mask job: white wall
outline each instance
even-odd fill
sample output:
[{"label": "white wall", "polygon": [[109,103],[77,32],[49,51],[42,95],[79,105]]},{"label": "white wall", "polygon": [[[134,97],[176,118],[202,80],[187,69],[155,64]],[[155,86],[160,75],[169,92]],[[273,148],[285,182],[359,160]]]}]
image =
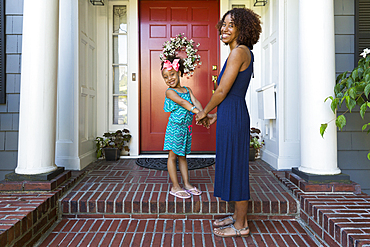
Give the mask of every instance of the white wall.
[{"label": "white wall", "polygon": [[96,92],[97,77],[96,72],[97,65],[96,46],[96,8],[87,1],[81,0],[78,1],[70,0],[61,1],[60,12],[60,36],[58,90],[57,132],[56,155],[56,164],[72,170],[78,170],[83,168],[96,159],[95,146],[94,140],[96,136],[97,115]]},{"label": "white wall", "polygon": [[297,44],[298,32],[298,18],[297,14],[298,6],[298,1],[292,0],[270,0],[265,7],[260,7],[262,12],[263,31],[262,38],[262,56],[261,60],[262,64],[261,68],[262,86],[274,84],[276,88],[276,119],[264,119],[262,130],[265,143],[265,147],[262,152],[262,159],[277,169],[288,169],[299,166],[300,162],[299,105],[298,83],[297,66],[298,62],[297,58],[298,50]]}]

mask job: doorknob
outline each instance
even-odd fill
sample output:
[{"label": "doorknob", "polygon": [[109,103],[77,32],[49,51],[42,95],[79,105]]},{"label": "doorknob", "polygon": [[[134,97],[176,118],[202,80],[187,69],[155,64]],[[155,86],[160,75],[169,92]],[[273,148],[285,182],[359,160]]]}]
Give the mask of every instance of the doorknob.
[{"label": "doorknob", "polygon": [[212,81],[214,84],[214,90],[213,88],[212,93],[214,93],[216,89],[217,85],[217,75],[212,75]]}]

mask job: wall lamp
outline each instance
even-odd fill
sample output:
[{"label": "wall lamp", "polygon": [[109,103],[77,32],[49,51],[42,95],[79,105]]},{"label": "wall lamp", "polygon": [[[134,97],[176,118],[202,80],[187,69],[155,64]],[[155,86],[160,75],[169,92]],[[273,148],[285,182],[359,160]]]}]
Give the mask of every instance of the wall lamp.
[{"label": "wall lamp", "polygon": [[255,0],[254,6],[265,6],[267,4],[268,0]]},{"label": "wall lamp", "polygon": [[90,0],[90,1],[93,5],[104,6],[104,0]]}]

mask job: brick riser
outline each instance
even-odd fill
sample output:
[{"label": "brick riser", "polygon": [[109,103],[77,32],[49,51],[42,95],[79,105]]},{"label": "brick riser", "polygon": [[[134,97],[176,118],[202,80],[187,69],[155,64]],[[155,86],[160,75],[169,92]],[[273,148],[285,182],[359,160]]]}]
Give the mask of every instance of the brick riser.
[{"label": "brick riser", "polygon": [[[63,214],[90,214],[94,213],[103,214],[181,214],[226,214],[234,212],[234,203],[230,203],[222,201],[213,201],[204,200],[194,197],[194,199],[180,200],[169,198],[162,202],[158,201],[137,201],[127,200],[123,201],[105,200],[75,200],[72,198],[80,196],[77,192],[69,195],[62,200],[62,210]],[[297,207],[295,201],[289,202],[284,201],[278,202],[264,201],[250,201],[248,211],[249,215],[289,215],[293,216],[297,215]],[[210,197],[210,193],[204,193],[203,197]]]},{"label": "brick riser", "polygon": [[[324,192],[313,193],[309,191],[304,192],[302,189],[307,188],[302,186],[291,174],[286,174],[279,172],[274,172],[278,179],[286,185],[300,202],[300,218],[305,221],[320,241],[325,241],[331,247],[337,247],[370,246],[370,196],[366,194],[359,194],[360,188],[354,183],[345,186],[344,191],[352,190],[353,193],[348,192],[346,193],[330,192],[324,190],[333,191],[333,188],[326,188],[327,186],[323,186]],[[293,177],[293,180],[287,179]],[[316,186],[319,192],[320,188]]]},{"label": "brick riser", "polygon": [[75,172],[74,175],[58,188],[51,192],[40,192],[32,191],[26,193],[2,192],[0,194],[0,246],[4,247],[11,246],[32,246],[39,240],[42,235],[46,233],[49,229],[58,219],[58,202],[62,196],[78,182],[82,178],[83,174],[82,172]]},{"label": "brick riser", "polygon": [[[78,214],[155,214],[159,215],[174,214],[193,214],[198,215],[229,214],[234,211],[234,204],[222,201],[213,196],[213,186],[214,168],[210,167],[199,170],[189,171],[191,183],[203,191],[202,196],[194,196],[189,199],[179,199],[169,194],[170,182],[167,172],[144,169],[135,165],[134,160],[122,160],[116,163],[97,164],[81,183],[61,201],[63,215]],[[250,177],[251,197],[249,209],[249,215],[257,215],[266,218],[282,217],[293,218],[298,216],[297,203],[290,194],[282,187],[280,182],[267,169],[263,169],[266,164],[262,162],[257,164],[253,161],[250,165]]]}]

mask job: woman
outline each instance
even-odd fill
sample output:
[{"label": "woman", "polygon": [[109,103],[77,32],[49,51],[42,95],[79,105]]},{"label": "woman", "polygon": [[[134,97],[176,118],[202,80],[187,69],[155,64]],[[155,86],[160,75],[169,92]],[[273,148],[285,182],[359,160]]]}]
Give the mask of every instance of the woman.
[{"label": "woman", "polygon": [[[235,201],[235,211],[233,215],[216,221],[212,224],[216,227],[214,230],[214,234],[221,237],[250,236],[247,219],[248,200],[250,199],[249,186],[249,152],[250,130],[250,120],[245,101],[245,96],[253,71],[253,55],[251,51],[254,45],[258,40],[262,30],[259,16],[250,9],[238,9],[229,10],[218,23],[217,26],[222,42],[230,47],[230,53],[222,69],[218,79],[218,87],[214,93],[206,107],[196,115],[197,123],[208,127],[217,120],[216,145],[216,170],[214,188],[214,196],[219,197],[223,200],[228,201]],[[207,114],[216,107],[217,107],[217,114]]]}]

